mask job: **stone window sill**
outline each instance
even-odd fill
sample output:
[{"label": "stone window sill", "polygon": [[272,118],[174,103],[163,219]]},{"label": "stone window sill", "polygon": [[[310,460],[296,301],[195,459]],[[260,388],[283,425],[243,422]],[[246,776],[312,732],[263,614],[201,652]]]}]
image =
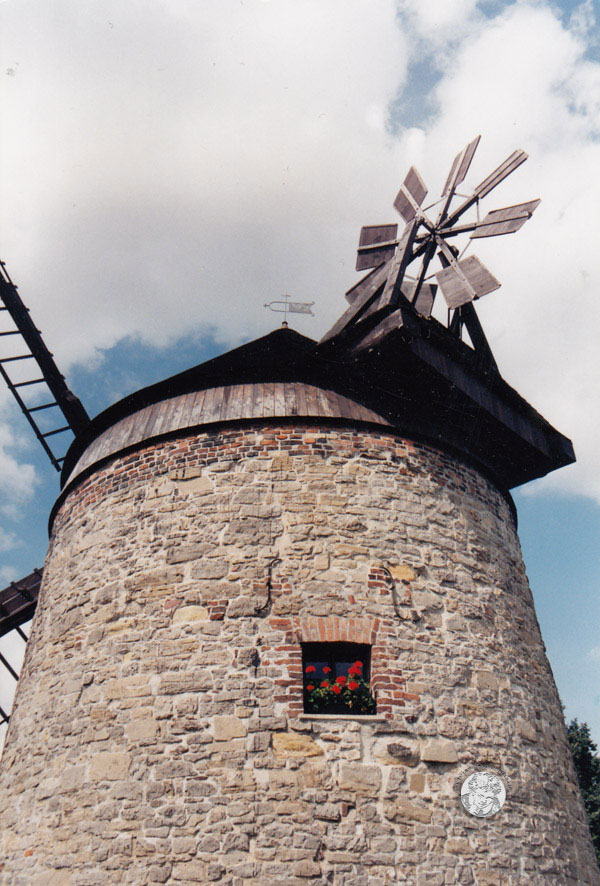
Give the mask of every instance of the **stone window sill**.
[{"label": "stone window sill", "polygon": [[386,722],[386,718],[382,715],[378,715],[326,714],[308,714],[304,713],[299,715],[299,720],[312,720],[321,721],[326,720],[372,722]]}]

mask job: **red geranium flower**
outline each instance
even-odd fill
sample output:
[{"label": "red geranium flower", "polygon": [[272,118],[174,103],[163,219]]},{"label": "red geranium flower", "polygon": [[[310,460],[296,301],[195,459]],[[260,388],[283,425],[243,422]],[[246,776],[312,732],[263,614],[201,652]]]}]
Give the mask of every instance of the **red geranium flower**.
[{"label": "red geranium flower", "polygon": [[316,669],[314,666],[310,665],[306,667],[305,672],[306,673],[313,673],[317,670]]},{"label": "red geranium flower", "polygon": [[335,684],[332,686],[332,690],[336,695],[341,693],[341,688],[339,685]]},{"label": "red geranium flower", "polygon": [[356,667],[362,670],[363,664],[361,661],[356,661],[355,663],[354,661],[354,667]]},{"label": "red geranium flower", "polygon": [[330,683],[326,680],[325,680],[320,683],[321,688],[325,688],[329,687]]},{"label": "red geranium flower", "polygon": [[314,686],[312,685],[307,685],[306,687],[307,691],[312,691],[314,688]]},{"label": "red geranium flower", "polygon": [[357,689],[359,686],[359,684],[357,682],[351,681],[348,684],[348,689],[353,690]]},{"label": "red geranium flower", "polygon": [[327,667],[324,667],[323,669],[323,673],[329,673],[331,672],[331,668]]},{"label": "red geranium flower", "polygon": [[343,686],[346,682],[347,680],[346,676],[341,675],[336,678],[336,683],[338,683]]},{"label": "red geranium flower", "polygon": [[360,673],[360,669],[354,666],[353,666],[349,668],[348,674],[353,676],[355,675],[359,675]]}]

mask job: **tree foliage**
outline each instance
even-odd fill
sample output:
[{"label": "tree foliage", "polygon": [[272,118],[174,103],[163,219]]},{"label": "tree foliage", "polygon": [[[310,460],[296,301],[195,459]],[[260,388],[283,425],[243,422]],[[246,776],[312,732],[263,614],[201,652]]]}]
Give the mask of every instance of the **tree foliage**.
[{"label": "tree foliage", "polygon": [[589,728],[586,723],[580,723],[574,718],[567,727],[567,733],[583,799],[590,826],[594,847],[600,864],[600,758],[597,754],[597,746],[591,738]]}]

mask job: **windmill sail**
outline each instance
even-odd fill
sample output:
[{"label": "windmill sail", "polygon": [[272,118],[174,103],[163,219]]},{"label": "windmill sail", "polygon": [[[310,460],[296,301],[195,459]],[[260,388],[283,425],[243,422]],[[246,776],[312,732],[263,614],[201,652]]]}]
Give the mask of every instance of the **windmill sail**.
[{"label": "windmill sail", "polygon": [[442,192],[442,196],[446,196],[463,181],[467,174],[476,150],[478,146],[481,136],[477,136],[474,140],[467,145],[454,159],[451,169]]},{"label": "windmill sail", "polygon": [[541,201],[538,199],[528,202],[496,210],[490,211],[482,221],[478,223],[476,228],[469,238],[473,239],[497,236],[518,231],[532,215]]},{"label": "windmill sail", "polygon": [[419,211],[423,201],[427,193],[427,189],[421,177],[415,167],[412,165],[402,184],[394,202],[394,206],[405,221],[408,222],[412,220]]},{"label": "windmill sail", "polygon": [[[356,266],[357,271],[373,268],[392,257],[396,245],[394,241],[397,235],[398,225],[393,223],[388,225],[365,226],[361,229]],[[381,243],[385,244],[378,248],[373,248],[363,251],[365,247],[371,247]]]},{"label": "windmill sail", "polygon": [[457,308],[499,288],[501,284],[475,255],[452,264],[435,274],[445,300],[450,308]]}]

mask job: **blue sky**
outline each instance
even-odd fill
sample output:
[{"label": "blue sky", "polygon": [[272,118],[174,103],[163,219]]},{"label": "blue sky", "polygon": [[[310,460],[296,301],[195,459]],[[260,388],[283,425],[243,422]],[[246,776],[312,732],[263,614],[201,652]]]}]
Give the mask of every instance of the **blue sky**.
[{"label": "blue sky", "polygon": [[[600,167],[600,77],[595,2],[478,2],[473,0],[304,1],[270,0],[209,2],[100,0],[90,8],[71,0],[6,0],[0,3],[2,98],[9,124],[1,134],[0,252],[67,379],[92,415],[127,393],[269,331],[280,319],[262,306],[287,291],[300,300],[315,301],[315,318],[299,318],[298,331],[318,338],[344,308],[343,292],[357,280],[353,268],[359,226],[395,220],[391,202],[407,167],[415,162],[436,198],[454,154],[479,132],[484,136],[465,187],[475,184],[517,146],[527,150],[531,159],[492,197],[486,210],[540,196],[544,202],[520,234],[486,243],[476,250],[504,286],[480,303],[479,314],[505,378],[574,442],[579,464],[515,493],[522,544],[543,635],[567,714],[588,722],[600,743],[600,607],[598,594],[600,509],[600,371],[598,349],[600,267],[596,257],[600,212],[600,186],[592,172]],[[57,478],[9,397],[0,390],[0,575],[2,583],[26,573],[45,559],[47,516],[57,492]]]}]

